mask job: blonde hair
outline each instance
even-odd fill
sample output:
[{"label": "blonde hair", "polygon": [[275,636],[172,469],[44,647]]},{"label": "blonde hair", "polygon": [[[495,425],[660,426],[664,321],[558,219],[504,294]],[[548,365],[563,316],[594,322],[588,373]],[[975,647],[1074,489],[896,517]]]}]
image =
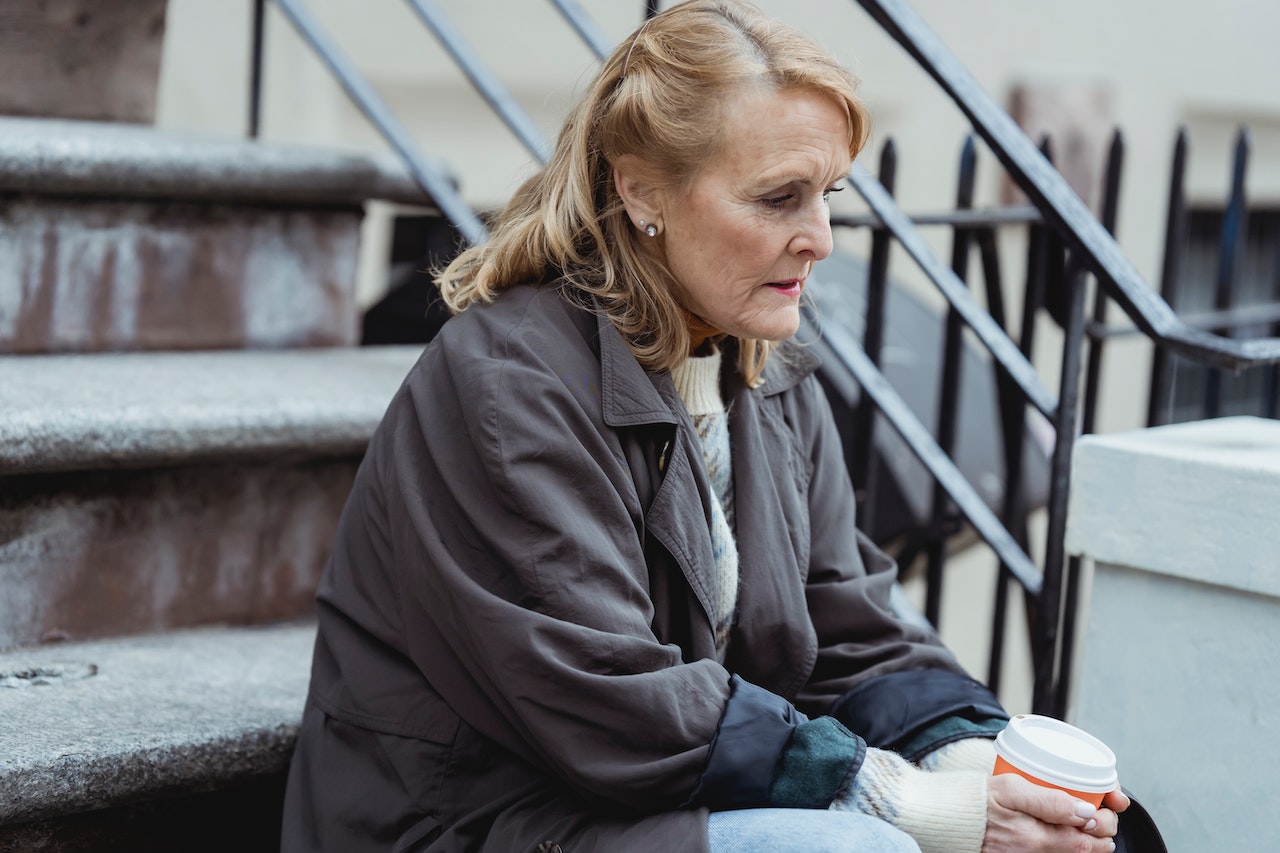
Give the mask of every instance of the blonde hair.
[{"label": "blonde hair", "polygon": [[[690,0],[655,16],[612,53],[561,131],[550,162],[518,189],[494,223],[490,241],[465,250],[436,278],[445,302],[454,312],[494,299],[499,291],[518,282],[560,278],[569,294],[589,305],[593,296],[647,370],[669,369],[688,355],[690,340],[674,280],[662,262],[642,249],[614,185],[613,166],[624,156],[637,157],[660,186],[687,189],[722,142],[723,107],[742,86],[759,81],[779,91],[807,91],[829,96],[844,107],[849,118],[851,160],[865,143],[870,121],[854,92],[855,80],[835,59],[797,31],[777,23],[743,0]],[[757,385],[773,342],[743,339],[738,342],[738,368],[749,384]]]}]

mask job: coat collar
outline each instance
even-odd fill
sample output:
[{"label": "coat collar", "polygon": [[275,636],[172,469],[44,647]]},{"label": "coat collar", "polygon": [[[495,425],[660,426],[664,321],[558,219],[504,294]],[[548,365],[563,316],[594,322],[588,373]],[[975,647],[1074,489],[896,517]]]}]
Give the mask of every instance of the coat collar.
[{"label": "coat collar", "polygon": [[[651,423],[677,423],[678,419],[660,392],[658,382],[671,382],[666,374],[650,374],[638,363],[626,342],[606,314],[597,305],[596,314],[602,376],[603,419],[611,428]],[[761,386],[757,390],[763,397],[779,394],[797,385],[816,370],[821,361],[807,348],[788,339],[772,353],[766,365]],[[735,346],[731,339],[727,339],[730,350],[725,356],[733,360]]]}]

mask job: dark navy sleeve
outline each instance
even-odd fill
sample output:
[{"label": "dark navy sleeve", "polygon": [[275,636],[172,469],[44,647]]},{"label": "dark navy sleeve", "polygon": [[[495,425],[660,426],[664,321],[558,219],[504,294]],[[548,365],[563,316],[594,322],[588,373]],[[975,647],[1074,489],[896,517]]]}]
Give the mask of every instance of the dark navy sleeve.
[{"label": "dark navy sleeve", "polygon": [[735,675],[731,679],[731,694],[711,747],[708,763],[688,804],[719,810],[763,807],[826,808],[848,778],[857,773],[865,756],[865,742],[834,719],[826,717],[811,721],[788,701]]},{"label": "dark navy sleeve", "polygon": [[1010,717],[997,698],[988,688],[970,677],[945,670],[922,669],[889,673],[867,680],[841,696],[829,712],[849,728],[863,737],[870,746],[900,751],[909,746],[913,756],[922,755],[950,740],[966,736],[993,736]]}]

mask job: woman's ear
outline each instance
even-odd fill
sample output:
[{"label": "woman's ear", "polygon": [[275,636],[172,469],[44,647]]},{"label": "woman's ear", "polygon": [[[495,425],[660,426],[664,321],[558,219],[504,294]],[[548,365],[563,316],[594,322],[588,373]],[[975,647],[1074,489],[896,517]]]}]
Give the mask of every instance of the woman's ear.
[{"label": "woman's ear", "polygon": [[646,177],[646,164],[636,155],[622,155],[614,165],[613,176],[616,191],[621,199],[633,226],[642,231],[651,226],[656,225],[660,228],[661,211],[659,205],[659,194],[652,183]]}]

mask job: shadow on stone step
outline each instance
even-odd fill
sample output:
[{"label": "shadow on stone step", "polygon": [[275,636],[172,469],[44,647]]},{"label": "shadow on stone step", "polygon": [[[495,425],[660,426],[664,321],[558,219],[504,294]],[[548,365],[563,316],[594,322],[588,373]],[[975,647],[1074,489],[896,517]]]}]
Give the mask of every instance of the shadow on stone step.
[{"label": "shadow on stone step", "polygon": [[0,853],[39,851],[46,853],[102,853],[106,851],[128,851],[132,853],[195,853],[231,851],[238,853],[268,853],[279,849],[280,824],[286,775],[282,773],[215,791],[150,801],[37,822],[0,827]]}]

